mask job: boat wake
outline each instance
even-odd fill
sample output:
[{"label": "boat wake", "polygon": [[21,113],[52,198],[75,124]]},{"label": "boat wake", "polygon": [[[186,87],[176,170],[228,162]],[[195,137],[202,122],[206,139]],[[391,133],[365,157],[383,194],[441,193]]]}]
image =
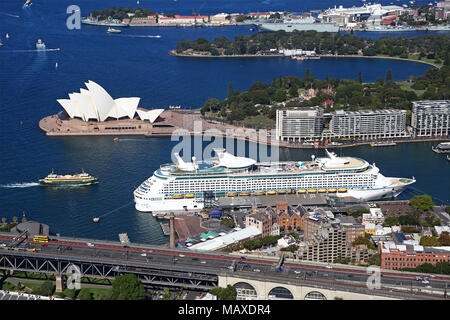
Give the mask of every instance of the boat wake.
[{"label": "boat wake", "polygon": [[23,188],[39,186],[39,183],[35,182],[27,182],[23,183],[15,183],[0,185],[1,188]]},{"label": "boat wake", "polygon": [[2,52],[9,52],[13,53],[24,52],[39,52],[56,51],[60,51],[60,48],[56,48],[52,49],[40,49],[18,50],[2,50]]},{"label": "boat wake", "polygon": [[117,36],[124,37],[141,38],[161,38],[161,36],[159,35],[114,35]]},{"label": "boat wake", "polygon": [[10,17],[19,18],[20,18],[20,16],[6,13],[2,12],[0,12],[0,14],[5,15]]}]

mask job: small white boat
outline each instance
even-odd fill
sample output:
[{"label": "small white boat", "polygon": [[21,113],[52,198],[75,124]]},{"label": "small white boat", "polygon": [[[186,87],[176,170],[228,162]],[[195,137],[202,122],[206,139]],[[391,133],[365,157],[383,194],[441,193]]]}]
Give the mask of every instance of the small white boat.
[{"label": "small white boat", "polygon": [[100,220],[100,218],[98,217],[94,217],[93,220],[94,223],[98,223]]},{"label": "small white boat", "polygon": [[6,39],[7,39],[11,38],[10,37],[8,33],[6,33],[6,37],[5,35]]},{"label": "small white boat", "polygon": [[39,38],[36,44],[36,49],[39,50],[45,50],[46,48],[45,43],[40,39]]},{"label": "small white boat", "polygon": [[58,67],[58,62],[56,62],[55,65],[55,69],[59,68]]},{"label": "small white boat", "polygon": [[107,30],[108,33],[121,33],[121,30],[117,29],[116,29],[109,27]]},{"label": "small white boat", "polygon": [[31,0],[26,0],[26,1],[23,6],[24,7],[28,7],[32,5]]}]

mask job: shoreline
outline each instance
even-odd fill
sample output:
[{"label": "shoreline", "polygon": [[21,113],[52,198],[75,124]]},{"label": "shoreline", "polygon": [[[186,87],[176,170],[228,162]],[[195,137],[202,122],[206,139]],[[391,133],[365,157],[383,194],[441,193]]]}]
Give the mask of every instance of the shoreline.
[{"label": "shoreline", "polygon": [[[222,135],[223,139],[232,139],[270,146],[272,145],[284,148],[297,149],[322,149],[345,148],[369,145],[374,141],[358,141],[353,143],[338,145],[318,145],[320,146],[295,144],[277,140],[272,141],[272,138],[266,136],[266,140],[260,141],[255,134],[256,139],[249,138],[243,131],[251,130],[256,133],[255,129],[232,126],[233,125],[220,125],[208,122],[201,117],[198,112],[177,112],[166,110],[164,114],[164,120],[157,123],[163,123],[165,127],[154,127],[154,124],[137,119],[112,120],[101,123],[93,122],[89,122],[85,123],[79,119],[61,120],[55,115],[47,116],[40,120],[39,127],[49,137],[70,137],[93,136],[139,136],[151,138],[158,137],[170,137],[173,135],[181,136],[208,137],[213,136],[209,130],[218,130],[223,133],[231,129],[244,134]],[[405,139],[403,137],[396,140],[392,138],[387,139],[399,143],[410,143],[440,141],[450,141],[450,137],[429,137],[417,139]],[[135,129],[104,130],[100,127],[107,128],[112,125],[132,127]]]},{"label": "shoreline", "polygon": [[[281,54],[261,55],[256,54],[236,55],[223,55],[215,56],[211,55],[191,54],[176,53],[176,50],[172,50],[167,54],[174,56],[180,57],[201,58],[261,58],[284,57],[288,58],[291,56],[285,56]],[[416,60],[407,58],[394,57],[386,56],[374,56],[352,55],[337,55],[323,54],[321,55],[317,55],[317,57],[324,58],[357,58],[380,59],[388,59],[401,61],[414,62],[425,64],[429,65],[438,69],[440,69],[442,66],[429,62],[420,60]]]}]

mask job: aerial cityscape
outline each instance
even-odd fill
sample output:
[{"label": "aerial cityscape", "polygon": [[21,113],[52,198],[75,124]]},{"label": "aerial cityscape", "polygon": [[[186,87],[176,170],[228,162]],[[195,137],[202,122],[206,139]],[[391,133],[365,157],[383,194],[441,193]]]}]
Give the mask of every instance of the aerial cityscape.
[{"label": "aerial cityscape", "polygon": [[[317,1],[273,0],[124,0],[118,1],[80,0],[74,3],[67,0],[5,0],[0,3],[0,162],[4,165],[0,179],[0,300],[172,300],[174,315],[216,316],[225,315],[278,315],[270,305],[277,300],[448,300],[450,277],[450,1],[365,0]],[[220,309],[194,307],[211,300],[222,303]],[[248,300],[248,309],[224,303],[233,300]]]}]

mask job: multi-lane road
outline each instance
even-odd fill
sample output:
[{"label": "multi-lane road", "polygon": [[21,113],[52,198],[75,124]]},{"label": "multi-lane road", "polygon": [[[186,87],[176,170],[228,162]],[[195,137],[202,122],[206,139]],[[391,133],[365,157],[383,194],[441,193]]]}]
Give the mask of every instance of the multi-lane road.
[{"label": "multi-lane road", "polygon": [[[285,261],[280,269],[276,269],[277,260],[259,257],[192,251],[184,249],[171,249],[159,246],[133,244],[126,247],[117,242],[110,242],[82,239],[55,238],[46,243],[38,243],[30,239],[26,239],[16,247],[12,246],[12,237],[0,235],[0,250],[25,251],[37,255],[73,257],[94,259],[100,261],[116,261],[122,263],[142,263],[163,270],[182,270],[186,272],[216,274],[233,272],[238,276],[249,276],[255,279],[267,279],[300,282],[304,284],[320,284],[333,287],[362,288],[367,288],[367,279],[373,275],[363,268],[336,264],[331,265],[317,264],[307,262]],[[418,274],[404,272],[381,270],[379,279],[383,290],[420,294],[429,294],[443,297],[450,282],[450,276]]]}]

